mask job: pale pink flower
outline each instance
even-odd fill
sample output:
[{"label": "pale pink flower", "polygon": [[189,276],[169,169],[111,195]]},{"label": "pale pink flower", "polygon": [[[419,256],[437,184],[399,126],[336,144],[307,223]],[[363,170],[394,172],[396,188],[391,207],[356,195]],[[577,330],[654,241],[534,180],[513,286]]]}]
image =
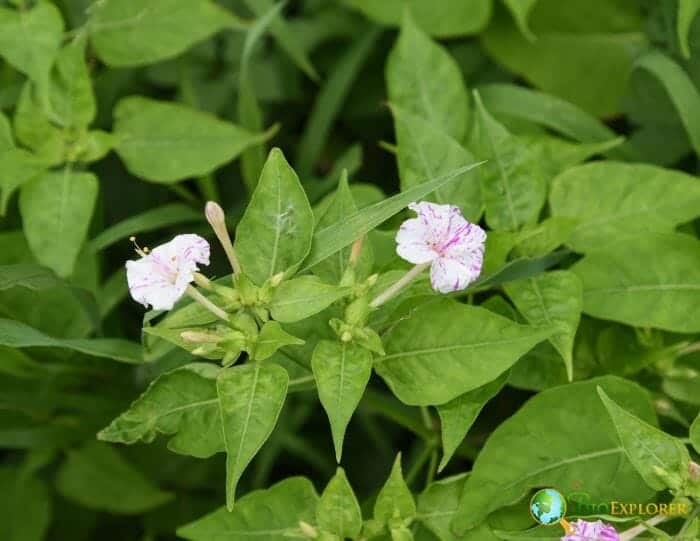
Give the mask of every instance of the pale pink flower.
[{"label": "pale pink flower", "polygon": [[409,204],[409,208],[417,213],[419,217],[406,220],[401,226],[396,236],[397,252],[400,257],[414,264],[430,264],[430,277],[432,288],[442,293],[447,293],[464,289],[480,275],[482,266],[486,233],[482,228],[469,222],[463,217],[459,208],[452,205],[443,205],[426,202]]},{"label": "pale pink flower", "polygon": [[612,526],[606,524],[599,520],[595,522],[590,522],[580,519],[571,524],[576,530],[574,534],[561,537],[561,541],[619,541],[620,537],[616,531]]},{"label": "pale pink flower", "polygon": [[157,247],[151,251],[136,249],[142,259],[127,261],[126,265],[128,286],[132,298],[147,307],[151,305],[155,310],[170,310],[177,301],[182,297],[190,283],[194,280],[194,274],[198,269],[198,264],[209,265],[210,247],[206,240],[196,234],[184,234],[174,237],[171,241]]}]

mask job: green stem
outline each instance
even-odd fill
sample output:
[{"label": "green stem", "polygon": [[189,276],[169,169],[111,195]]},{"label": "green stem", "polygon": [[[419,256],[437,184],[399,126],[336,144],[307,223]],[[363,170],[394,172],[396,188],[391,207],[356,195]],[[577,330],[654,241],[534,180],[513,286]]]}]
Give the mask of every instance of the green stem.
[{"label": "green stem", "polygon": [[364,394],[360,406],[381,415],[415,434],[426,441],[432,441],[434,437],[433,433],[424,427],[421,420],[410,414],[409,411],[414,411],[400,403],[396,404],[390,399],[384,396],[380,393],[371,389],[367,389]]},{"label": "green stem", "polygon": [[370,304],[371,308],[376,308],[392,298],[400,292],[405,287],[420,275],[424,270],[430,266],[430,263],[426,263],[422,264],[417,264],[396,282],[373,300]]},{"label": "green stem", "polygon": [[183,200],[197,207],[200,207],[201,203],[200,199],[196,196],[189,189],[184,186],[180,184],[169,184],[168,188],[176,194]]},{"label": "green stem", "polygon": [[220,191],[214,177],[211,173],[195,179],[201,196],[204,200],[213,201],[221,201]]},{"label": "green stem", "polygon": [[410,486],[413,485],[423,467],[430,459],[435,449],[433,444],[426,443],[423,450],[413,463],[405,478],[406,484]]}]

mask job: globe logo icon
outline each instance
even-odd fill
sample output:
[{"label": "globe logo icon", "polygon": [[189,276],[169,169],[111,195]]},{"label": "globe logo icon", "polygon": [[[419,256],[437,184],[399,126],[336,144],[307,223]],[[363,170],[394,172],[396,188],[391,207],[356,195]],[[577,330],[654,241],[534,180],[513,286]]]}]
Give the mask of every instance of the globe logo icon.
[{"label": "globe logo icon", "polygon": [[539,523],[543,525],[549,525],[562,522],[566,514],[567,508],[566,500],[562,494],[556,490],[551,488],[546,488],[540,490],[535,493],[530,502],[530,511],[534,519]]}]

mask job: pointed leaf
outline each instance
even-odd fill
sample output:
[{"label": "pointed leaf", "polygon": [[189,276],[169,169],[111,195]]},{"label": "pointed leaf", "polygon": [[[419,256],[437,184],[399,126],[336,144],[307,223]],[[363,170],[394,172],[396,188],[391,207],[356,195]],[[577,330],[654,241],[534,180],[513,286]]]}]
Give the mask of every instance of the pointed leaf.
[{"label": "pointed leaf", "polygon": [[62,121],[66,127],[75,128],[83,128],[89,125],[94,119],[96,112],[96,105],[90,75],[85,56],[87,39],[83,36],[70,42],[62,48],[57,57],[51,80],[51,89],[50,98],[53,111]]},{"label": "pointed leaf", "polygon": [[98,180],[93,174],[84,172],[72,172],[67,166],[62,172],[46,172],[23,185],[20,194],[20,210],[27,240],[38,262],[52,269],[61,277],[70,276],[87,235],[97,197],[98,187]]},{"label": "pointed leaf", "polygon": [[257,490],[247,494],[237,501],[232,513],[223,507],[177,530],[177,535],[190,541],[230,541],[233,535],[242,540],[249,538],[259,541],[275,541],[299,531],[299,521],[313,523],[318,497],[313,485],[308,479],[300,477],[292,477],[275,484],[264,490]]},{"label": "pointed leaf", "polygon": [[615,240],[623,234],[635,234],[643,232],[670,232],[678,225],[692,220],[700,214],[700,183],[696,177],[681,172],[643,164],[628,164],[605,161],[592,163],[569,169],[554,180],[550,195],[550,205],[553,216],[573,218],[579,221],[568,243],[574,250],[585,252],[598,249],[611,240]]},{"label": "pointed leaf", "polygon": [[530,324],[538,326],[549,326],[555,331],[548,339],[561,356],[566,367],[569,380],[573,380],[573,347],[583,305],[583,290],[581,282],[577,275],[569,271],[562,270],[544,273],[524,280],[519,280],[505,284],[504,289],[519,311]]},{"label": "pointed leaf", "polygon": [[258,361],[266,359],[270,357],[279,349],[285,346],[292,345],[303,345],[304,341],[284,331],[279,323],[275,321],[268,321],[262,327],[256,341],[253,358]]},{"label": "pointed leaf", "polygon": [[700,0],[679,0],[678,4],[677,23],[677,30],[678,38],[682,54],[686,59],[690,58],[689,33],[691,26],[700,8]]},{"label": "pointed leaf", "polygon": [[48,347],[64,348],[97,357],[107,358],[133,364],[139,364],[143,362],[143,356],[140,344],[122,339],[99,338],[79,339],[66,339],[49,336],[19,321],[0,318],[0,345],[5,345],[13,348]]},{"label": "pointed leaf", "polygon": [[[398,148],[397,155],[402,191],[410,188],[427,179],[446,173],[463,164],[474,160],[473,156],[458,142],[443,131],[443,127],[434,124],[397,106],[392,105],[391,110],[393,114]],[[482,209],[478,172],[468,172],[452,183],[435,192],[432,199],[439,203],[456,205],[460,207],[465,217],[471,221],[478,222]]]},{"label": "pointed leaf", "polygon": [[[319,211],[319,207],[323,202],[317,205],[314,209],[318,218],[316,224],[316,230],[321,230],[327,227],[342,223],[350,216],[358,211],[347,178],[347,171],[343,171],[337,190],[331,197],[327,206]],[[348,245],[313,267],[311,271],[327,283],[338,284],[343,276],[349,264],[351,249]],[[370,243],[365,242],[359,259],[356,265],[360,273],[363,277],[371,271],[372,256]]]},{"label": "pointed leaf", "polygon": [[18,10],[0,7],[0,54],[11,65],[29,77],[46,91],[50,69],[58,51],[63,35],[63,21],[59,10],[52,2],[41,1],[31,9]]},{"label": "pointed leaf", "polygon": [[272,317],[276,320],[287,323],[299,321],[320,312],[337,300],[351,293],[351,287],[342,287],[324,283],[315,276],[301,276],[282,282],[273,292],[269,307]]},{"label": "pointed leaf", "polygon": [[619,501],[644,501],[653,494],[627,459],[614,428],[596,391],[597,386],[603,387],[609,395],[645,421],[655,423],[655,415],[647,393],[635,383],[611,376],[551,388],[536,395],[523,405],[519,411],[503,422],[490,436],[473,465],[472,471],[465,484],[458,510],[452,525],[456,534],[460,534],[478,525],[493,511],[522,500],[533,487],[552,486],[568,495],[575,483],[584,483],[585,490],[594,502]]},{"label": "pointed leaf", "polygon": [[471,148],[479,159],[490,160],[480,169],[482,194],[487,223],[492,229],[516,231],[526,224],[534,222],[546,199],[546,185],[539,166],[537,154],[494,119],[484,107],[480,97],[476,93],[476,123],[471,142]]},{"label": "pointed leaf", "polygon": [[48,486],[41,480],[33,476],[27,475],[21,468],[6,466],[1,466],[0,471],[0,485],[3,489],[0,493],[0,538],[9,541],[41,541],[45,539],[51,520],[51,499]]},{"label": "pointed leaf", "polygon": [[354,539],[359,535],[362,527],[362,516],[359,504],[353,490],[348,481],[343,469],[339,467],[335,475],[330,481],[322,494],[316,510],[316,518],[319,528],[324,531],[338,536],[343,539],[348,538]]},{"label": "pointed leaf", "polygon": [[607,244],[599,250],[589,254],[570,269],[581,278],[583,285],[584,312],[595,317],[616,321],[639,327],[653,327],[678,332],[700,332],[700,318],[696,309],[700,301],[700,241],[694,237],[678,234],[649,233],[644,235],[622,238]]},{"label": "pointed leaf", "polygon": [[226,495],[227,507],[230,512],[233,508],[236,486],[244,470],[271,434],[286,398],[289,377],[285,369],[275,364],[256,362],[222,370],[218,375],[216,383],[221,419],[223,426],[223,436],[227,455],[226,466]]},{"label": "pointed leaf", "polygon": [[297,269],[309,252],[313,236],[314,218],[309,202],[296,174],[286,160],[280,149],[272,148],[260,176],[259,182],[248,206],[236,230],[235,247],[243,270],[253,281],[259,285],[280,272],[291,274]]},{"label": "pointed leaf", "polygon": [[386,356],[375,360],[375,369],[401,401],[413,405],[432,405],[443,404],[467,392],[477,388],[495,379],[514,364],[518,359],[535,345],[549,336],[551,330],[521,325],[480,307],[463,305],[450,299],[439,299],[419,307],[411,312],[410,316],[398,322],[385,336]]},{"label": "pointed leaf", "polygon": [[192,363],[162,374],[154,380],[143,394],[124,412],[98,434],[98,438],[104,441],[131,444],[141,441],[150,443],[160,434],[173,436],[168,443],[168,448],[172,451],[205,459],[224,449],[216,386],[216,378],[220,370],[218,366],[205,363]]},{"label": "pointed leaf", "polygon": [[0,153],[0,214],[4,215],[6,213],[8,204],[15,191],[45,170],[47,166],[40,159],[33,154],[25,150],[17,148]]},{"label": "pointed leaf", "polygon": [[317,344],[312,357],[311,364],[319,395],[320,400],[327,414],[331,427],[336,456],[336,460],[340,462],[346,428],[363,395],[372,372],[372,355],[368,350],[353,344],[340,343],[327,340],[321,340]]},{"label": "pointed leaf", "polygon": [[[656,491],[667,488],[678,489],[687,477],[690,458],[685,445],[677,439],[661,431],[620,406],[606,394],[602,388],[598,386],[598,393],[616,429],[622,445],[629,460],[649,486]],[[678,484],[669,485],[668,477],[677,478]],[[658,470],[665,472],[660,474]]]},{"label": "pointed leaf", "polygon": [[479,414],[488,401],[498,394],[507,382],[510,372],[506,371],[494,380],[473,390],[463,394],[444,404],[437,406],[437,410],[441,421],[441,432],[443,451],[442,459],[437,470],[442,471],[446,466],[463,440]]},{"label": "pointed leaf", "polygon": [[403,477],[401,462],[401,454],[399,453],[396,458],[389,477],[377,496],[374,507],[374,519],[381,521],[388,524],[394,519],[410,520],[414,518],[416,514],[416,505],[412,494]]},{"label": "pointed leaf", "polygon": [[122,99],[114,110],[115,121],[114,132],[116,139],[115,149],[131,173],[154,182],[169,184],[189,177],[205,175],[237,157],[244,150],[265,140],[270,134],[254,134],[234,124],[222,120],[210,114],[175,103],[135,96]]},{"label": "pointed leaf", "polygon": [[[404,16],[398,39],[388,58],[386,68],[386,79],[389,98],[390,102],[407,113],[422,120],[458,143],[463,141],[469,125],[469,97],[459,67],[451,55],[440,45],[432,41],[416,24],[410,16]],[[434,176],[425,174],[424,178]]]}]

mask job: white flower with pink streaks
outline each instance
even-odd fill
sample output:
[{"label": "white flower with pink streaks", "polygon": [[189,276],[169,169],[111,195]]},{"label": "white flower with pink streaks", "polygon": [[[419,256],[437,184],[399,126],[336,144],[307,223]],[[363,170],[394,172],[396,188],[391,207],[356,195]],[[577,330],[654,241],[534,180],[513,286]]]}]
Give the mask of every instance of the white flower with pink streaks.
[{"label": "white flower with pink streaks", "polygon": [[132,298],[147,307],[151,305],[155,310],[170,310],[173,306],[183,295],[194,278],[194,274],[198,269],[198,264],[209,265],[210,247],[206,240],[196,234],[183,234],[174,237],[171,241],[157,247],[149,252],[146,248],[142,250],[137,247],[137,252],[142,259],[127,261],[126,265],[128,286]]},{"label": "white flower with pink streaks", "polygon": [[620,537],[614,527],[606,524],[599,520],[595,522],[590,522],[580,519],[571,524],[575,529],[575,533],[561,537],[561,541],[620,541]]},{"label": "white flower with pink streaks", "polygon": [[401,226],[396,236],[397,252],[400,257],[417,265],[430,265],[430,278],[433,289],[442,293],[448,293],[464,289],[480,275],[482,266],[486,233],[482,228],[469,222],[463,217],[459,208],[452,205],[443,205],[426,202],[409,204],[409,208],[417,213],[419,217],[406,220]]}]

